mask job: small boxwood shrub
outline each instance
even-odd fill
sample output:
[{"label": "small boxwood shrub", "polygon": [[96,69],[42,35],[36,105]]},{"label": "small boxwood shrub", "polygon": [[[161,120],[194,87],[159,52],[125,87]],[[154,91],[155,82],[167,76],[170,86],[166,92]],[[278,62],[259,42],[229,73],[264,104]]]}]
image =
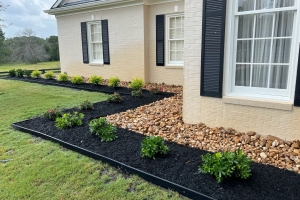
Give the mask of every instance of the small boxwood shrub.
[{"label": "small boxwood shrub", "polygon": [[79,105],[79,109],[82,110],[89,110],[93,109],[93,104],[87,100],[85,101]]},{"label": "small boxwood shrub", "polygon": [[114,103],[121,103],[122,102],[122,98],[120,94],[116,92],[114,94],[110,95],[108,95],[107,102]]},{"label": "small boxwood shrub", "polygon": [[91,76],[89,80],[92,84],[97,85],[102,83],[102,77],[100,76],[95,75]]},{"label": "small boxwood shrub", "polygon": [[64,73],[63,73],[59,75],[57,80],[61,82],[64,82],[68,81],[68,75]]},{"label": "small boxwood shrub", "polygon": [[71,78],[71,82],[74,84],[83,84],[84,83],[84,79],[80,76],[74,76]]},{"label": "small boxwood shrub", "polygon": [[142,157],[148,157],[152,159],[155,159],[155,157],[157,154],[161,154],[165,155],[169,153],[170,149],[164,144],[164,140],[159,136],[149,136],[151,137],[146,137],[142,142],[142,146],[141,153]]},{"label": "small boxwood shrub", "polygon": [[23,72],[25,77],[29,78],[30,76],[31,78],[31,70],[24,70]]},{"label": "small boxwood shrub", "polygon": [[55,77],[55,75],[53,71],[49,71],[45,73],[44,76],[46,79],[54,79]]},{"label": "small boxwood shrub", "polygon": [[108,86],[111,87],[118,87],[120,82],[120,79],[117,77],[111,77],[110,79],[109,77]]},{"label": "small boxwood shrub", "polygon": [[215,176],[218,183],[222,182],[224,178],[232,177],[232,176],[244,179],[247,179],[251,174],[250,164],[251,160],[248,158],[246,156],[242,151],[243,150],[238,149],[238,150],[232,153],[233,152],[219,152],[212,154],[207,154],[202,156],[202,164],[199,168],[199,172],[202,173],[206,174],[208,173]]},{"label": "small boxwood shrub", "polygon": [[141,97],[142,95],[142,90],[133,90],[131,93],[132,96],[135,97]]},{"label": "small boxwood shrub", "polygon": [[163,88],[161,87],[152,87],[148,90],[153,94],[159,94],[163,92]]},{"label": "small boxwood shrub", "polygon": [[93,134],[97,136],[102,140],[100,141],[104,141],[106,142],[115,140],[117,138],[116,134],[116,130],[117,130],[115,126],[107,122],[106,118],[98,118],[100,119],[95,119],[91,121],[90,120],[89,127],[91,134]]},{"label": "small boxwood shrub", "polygon": [[56,118],[56,121],[55,126],[59,129],[61,130],[64,129],[82,125],[82,120],[84,116],[84,114],[83,113],[73,112],[73,114],[69,113],[66,113],[61,116],[63,117],[60,117]]},{"label": "small boxwood shrub", "polygon": [[144,81],[143,80],[139,78],[134,78],[136,79],[133,79],[131,83],[130,83],[128,87],[134,90],[140,90],[142,89],[144,85]]},{"label": "small boxwood shrub", "polygon": [[16,76],[16,70],[14,69],[12,69],[8,71],[9,76],[14,77]]},{"label": "small boxwood shrub", "polygon": [[38,70],[34,70],[33,72],[32,70],[31,77],[34,78],[40,78],[41,76],[41,72]]},{"label": "small boxwood shrub", "polygon": [[62,117],[62,113],[60,109],[58,108],[54,108],[56,109],[49,109],[44,113],[44,117],[50,120],[51,120],[55,121],[58,117]]},{"label": "small boxwood shrub", "polygon": [[24,74],[24,70],[20,69],[17,69],[16,72],[16,77],[23,77]]}]

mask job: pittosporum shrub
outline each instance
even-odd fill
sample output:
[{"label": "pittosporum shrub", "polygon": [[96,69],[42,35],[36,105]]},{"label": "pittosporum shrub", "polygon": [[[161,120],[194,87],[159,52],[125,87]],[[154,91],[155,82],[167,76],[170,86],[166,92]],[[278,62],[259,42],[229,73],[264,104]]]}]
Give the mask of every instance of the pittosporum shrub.
[{"label": "pittosporum shrub", "polygon": [[121,103],[122,102],[122,98],[120,94],[116,92],[114,94],[110,95],[108,95],[107,102],[114,103]]},{"label": "pittosporum shrub", "polygon": [[17,69],[16,72],[16,77],[23,77],[24,74],[24,70],[20,69]]},{"label": "pittosporum shrub", "polygon": [[23,70],[24,76],[28,78],[29,77],[31,77],[31,70]]},{"label": "pittosporum shrub", "polygon": [[132,96],[135,97],[141,97],[142,95],[142,90],[133,90],[131,93]]},{"label": "pittosporum shrub", "polygon": [[163,92],[163,88],[161,87],[152,87],[148,90],[153,94],[159,94]]},{"label": "pittosporum shrub", "polygon": [[95,75],[91,76],[89,80],[92,84],[97,85],[102,83],[102,77],[100,76]]},{"label": "pittosporum shrub", "polygon": [[85,101],[79,105],[79,109],[82,110],[89,110],[93,109],[93,104],[87,100]]},{"label": "pittosporum shrub", "polygon": [[63,73],[59,75],[57,80],[61,82],[64,82],[68,81],[68,75],[64,73]]},{"label": "pittosporum shrub", "polygon": [[9,76],[14,77],[16,76],[16,70],[14,69],[12,69],[8,71]]},{"label": "pittosporum shrub", "polygon": [[49,71],[45,73],[44,76],[46,79],[54,79],[55,77],[55,75],[53,71]]},{"label": "pittosporum shrub", "polygon": [[80,76],[74,76],[71,78],[71,82],[74,84],[83,84],[84,83],[84,79]]},{"label": "pittosporum shrub", "polygon": [[155,159],[155,157],[157,154],[161,154],[165,155],[169,153],[170,149],[164,144],[164,140],[159,136],[151,136],[143,139],[142,143],[142,147],[141,152],[142,157],[148,157],[152,159]]},{"label": "pittosporum shrub", "polygon": [[243,150],[238,149],[237,151],[233,152],[219,152],[212,154],[207,154],[202,156],[202,164],[199,168],[199,172],[202,173],[206,174],[208,173],[215,176],[218,183],[222,182],[224,178],[232,177],[232,176],[244,179],[247,179],[251,174],[250,164],[251,160],[248,158],[246,156],[242,151]]},{"label": "pittosporum shrub", "polygon": [[143,80],[139,78],[136,78],[132,80],[128,87],[134,90],[140,90],[142,89],[144,85],[144,81]]},{"label": "pittosporum shrub", "polygon": [[31,77],[34,78],[40,78],[41,76],[41,72],[38,70],[34,70],[33,72],[32,70]]},{"label": "pittosporum shrub", "polygon": [[84,114],[83,113],[73,112],[73,114],[69,113],[66,113],[61,116],[63,117],[60,117],[56,118],[56,121],[55,126],[59,129],[61,130],[64,129],[82,125],[82,120],[84,116]]},{"label": "pittosporum shrub", "polygon": [[107,122],[106,118],[102,118],[101,116],[101,118],[90,121],[89,126],[89,127],[91,134],[93,134],[97,136],[102,140],[100,141],[104,141],[106,142],[115,140],[117,138],[116,133],[116,126]]},{"label": "pittosporum shrub", "polygon": [[109,78],[108,82],[108,86],[111,87],[118,87],[120,82],[120,79],[117,77],[112,77],[110,78]]},{"label": "pittosporum shrub", "polygon": [[62,117],[62,113],[60,109],[58,108],[54,108],[56,109],[49,109],[44,113],[44,117],[50,120],[51,120],[55,121],[58,117]]}]

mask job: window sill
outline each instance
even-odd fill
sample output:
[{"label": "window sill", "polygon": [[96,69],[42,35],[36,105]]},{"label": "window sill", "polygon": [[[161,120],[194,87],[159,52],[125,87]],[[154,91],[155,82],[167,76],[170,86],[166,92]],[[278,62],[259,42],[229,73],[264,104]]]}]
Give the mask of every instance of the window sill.
[{"label": "window sill", "polygon": [[280,110],[291,111],[293,110],[293,103],[291,102],[280,101],[268,100],[257,99],[249,98],[237,97],[227,96],[223,96],[223,102],[229,104],[241,105],[248,106],[264,108]]},{"label": "window sill", "polygon": [[184,66],[182,65],[167,65],[166,64],[165,69],[183,69]]},{"label": "window sill", "polygon": [[102,63],[89,63],[89,66],[104,66],[104,64]]}]

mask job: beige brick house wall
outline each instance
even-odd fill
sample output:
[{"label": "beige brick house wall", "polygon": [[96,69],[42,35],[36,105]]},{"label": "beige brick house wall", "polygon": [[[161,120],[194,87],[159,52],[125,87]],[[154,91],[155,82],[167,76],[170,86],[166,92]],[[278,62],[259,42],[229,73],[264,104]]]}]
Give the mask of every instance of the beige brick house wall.
[{"label": "beige brick house wall", "polygon": [[[264,108],[263,102],[256,102],[255,104],[243,105],[237,105],[229,103],[224,98],[222,99],[206,97],[200,97],[200,76],[201,54],[202,12],[202,0],[185,0],[185,62],[184,73],[183,114],[183,120],[187,123],[195,124],[202,122],[211,127],[220,126],[233,128],[239,131],[255,131],[262,135],[273,135],[288,140],[300,139],[300,107],[293,107],[289,110],[281,110],[281,107],[286,107],[279,104],[274,104],[274,108]],[[226,77],[224,77],[224,82],[226,81]]]}]

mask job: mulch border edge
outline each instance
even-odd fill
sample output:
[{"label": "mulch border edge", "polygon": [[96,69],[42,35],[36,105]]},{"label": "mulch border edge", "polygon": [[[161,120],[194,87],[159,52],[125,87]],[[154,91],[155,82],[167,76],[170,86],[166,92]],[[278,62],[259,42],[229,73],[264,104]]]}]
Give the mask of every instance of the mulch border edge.
[{"label": "mulch border edge", "polygon": [[81,154],[88,157],[105,162],[126,172],[137,175],[147,181],[166,189],[171,189],[186,197],[194,199],[205,200],[213,200],[214,198],[198,192],[177,184],[161,178],[148,173],[117,161],[105,156],[93,152],[77,146],[56,138],[40,132],[36,131],[17,125],[17,123],[25,122],[29,120],[26,120],[14,123],[11,126],[16,130],[30,134],[56,143],[68,149]]}]

